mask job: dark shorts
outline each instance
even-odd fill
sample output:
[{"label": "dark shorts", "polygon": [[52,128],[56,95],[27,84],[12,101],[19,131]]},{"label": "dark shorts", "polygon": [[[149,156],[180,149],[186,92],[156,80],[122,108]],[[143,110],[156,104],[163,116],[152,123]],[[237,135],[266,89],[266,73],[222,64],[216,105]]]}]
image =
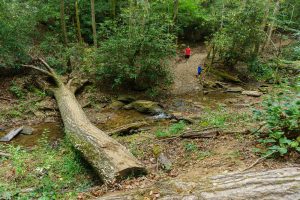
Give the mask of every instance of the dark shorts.
[{"label": "dark shorts", "polygon": [[190,58],[190,55],[185,55],[185,58],[188,59]]}]

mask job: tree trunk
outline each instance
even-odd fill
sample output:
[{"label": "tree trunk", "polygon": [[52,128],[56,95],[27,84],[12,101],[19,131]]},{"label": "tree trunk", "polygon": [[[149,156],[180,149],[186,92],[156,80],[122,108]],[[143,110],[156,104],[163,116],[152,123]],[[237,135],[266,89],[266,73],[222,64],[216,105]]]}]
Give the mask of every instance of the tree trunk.
[{"label": "tree trunk", "polygon": [[110,0],[111,12],[111,16],[114,20],[116,16],[116,1],[118,0]]},{"label": "tree trunk", "polygon": [[176,24],[178,13],[179,4],[179,0],[174,0],[174,5],[173,18],[174,26]]},{"label": "tree trunk", "polygon": [[119,179],[128,175],[140,173],[144,170],[139,161],[123,146],[108,136],[107,134],[100,130],[89,121],[74,95],[63,83],[60,87],[54,90],[54,95],[57,101],[58,105],[64,125],[66,135],[77,150],[81,152],[86,160],[93,166],[100,177],[106,182],[110,182],[115,179]]},{"label": "tree trunk", "polygon": [[93,38],[94,46],[97,47],[97,38],[96,27],[95,12],[95,5],[94,0],[91,0],[91,12],[92,20],[92,24]]},{"label": "tree trunk", "polygon": [[71,89],[71,79],[66,86],[53,69],[43,60],[39,59],[47,69],[47,70],[31,65],[22,65],[25,67],[29,67],[49,76],[55,81],[56,87],[52,89],[57,102],[64,125],[65,131],[67,137],[75,147],[91,165],[99,176],[106,184],[126,177],[128,176],[137,175],[141,173],[145,173],[145,170],[139,161],[123,146],[92,124],[85,114]]},{"label": "tree trunk", "polygon": [[171,180],[158,183],[149,188],[114,194],[108,195],[98,198],[98,200],[114,200],[129,199],[133,200],[142,199],[151,199],[150,191],[161,194],[159,200],[180,200],[185,199],[198,200],[228,200],[255,199],[264,200],[275,199],[273,200],[299,199],[300,195],[300,168],[285,168],[283,169],[279,169],[260,172],[247,172],[233,173],[216,176],[206,179],[201,179],[196,182],[184,182],[180,180]]},{"label": "tree trunk", "polygon": [[64,0],[61,0],[60,3],[60,13],[61,27],[63,35],[65,45],[69,44],[68,43],[67,33],[66,28],[65,17],[64,4]]},{"label": "tree trunk", "polygon": [[75,0],[75,9],[76,23],[77,35],[79,43],[82,43],[81,28],[80,20],[79,15],[79,13],[78,0]]},{"label": "tree trunk", "polygon": [[271,39],[274,29],[275,23],[275,19],[277,14],[279,10],[280,5],[280,1],[278,0],[277,0],[273,11],[273,18],[269,27],[268,28],[267,34],[267,38],[266,42],[264,46],[264,49],[270,45]]}]

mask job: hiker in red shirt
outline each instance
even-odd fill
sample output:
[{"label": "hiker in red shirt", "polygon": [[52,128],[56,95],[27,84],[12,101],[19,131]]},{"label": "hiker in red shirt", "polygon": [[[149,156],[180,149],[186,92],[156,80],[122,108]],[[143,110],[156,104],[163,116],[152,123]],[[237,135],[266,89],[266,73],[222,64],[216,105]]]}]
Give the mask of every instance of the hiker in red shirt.
[{"label": "hiker in red shirt", "polygon": [[191,54],[191,50],[189,46],[185,49],[185,59],[189,59]]}]

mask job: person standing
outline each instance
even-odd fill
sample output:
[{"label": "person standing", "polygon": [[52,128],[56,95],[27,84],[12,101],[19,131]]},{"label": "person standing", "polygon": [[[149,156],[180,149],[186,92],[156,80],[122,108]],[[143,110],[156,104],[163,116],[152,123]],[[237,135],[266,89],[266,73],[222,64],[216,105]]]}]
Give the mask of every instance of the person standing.
[{"label": "person standing", "polygon": [[203,68],[201,65],[202,64],[200,64],[197,69],[197,73],[196,77],[199,77],[202,72]]},{"label": "person standing", "polygon": [[187,48],[185,50],[185,59],[188,60],[189,59],[191,54],[191,50],[189,46],[187,46]]}]

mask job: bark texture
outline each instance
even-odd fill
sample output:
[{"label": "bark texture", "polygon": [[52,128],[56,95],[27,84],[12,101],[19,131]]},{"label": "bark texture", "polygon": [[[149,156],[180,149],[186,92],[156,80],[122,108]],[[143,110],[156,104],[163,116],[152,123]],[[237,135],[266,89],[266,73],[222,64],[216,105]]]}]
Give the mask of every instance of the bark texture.
[{"label": "bark texture", "polygon": [[242,172],[216,176],[206,179],[202,179],[197,182],[184,182],[180,180],[174,180],[157,183],[151,188],[109,195],[97,199],[100,200],[115,200],[120,199],[124,200],[128,199],[133,200],[152,198],[150,190],[160,194],[160,200],[227,200],[239,200],[243,199],[247,200],[251,199],[270,200],[286,200],[290,199],[292,200],[300,198],[300,168],[285,168],[283,169],[279,169],[260,172]]},{"label": "bark texture", "polygon": [[111,138],[105,133],[92,124],[86,116],[76,99],[74,94],[63,84],[54,90],[54,95],[57,101],[58,105],[64,125],[65,131],[67,136],[75,147],[78,150],[82,153],[84,157],[94,168],[98,174],[103,180],[105,182],[111,182],[122,178],[128,175],[132,175],[144,172],[144,169],[138,160],[123,146]]}]

